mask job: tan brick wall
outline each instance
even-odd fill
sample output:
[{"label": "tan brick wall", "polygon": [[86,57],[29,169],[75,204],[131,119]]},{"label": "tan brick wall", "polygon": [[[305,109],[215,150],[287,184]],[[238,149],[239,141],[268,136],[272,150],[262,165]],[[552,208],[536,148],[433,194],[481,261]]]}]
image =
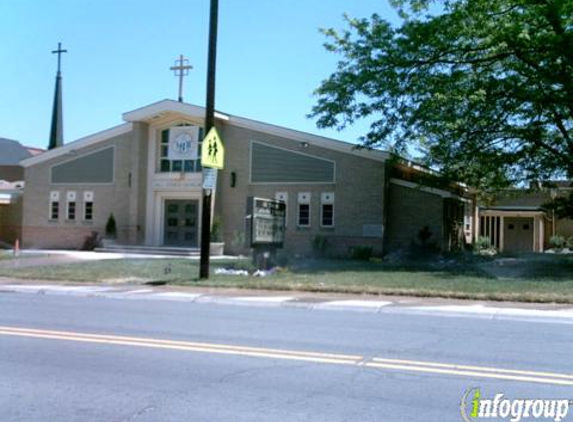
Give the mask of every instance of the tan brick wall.
[{"label": "tan brick wall", "polygon": [[[383,196],[384,184],[384,163],[311,145],[307,148],[302,149],[298,140],[287,139],[233,126],[223,126],[220,131],[226,143],[226,169],[219,174],[216,210],[223,218],[224,226],[224,235],[227,245],[231,245],[235,232],[244,232],[247,203],[246,198],[251,196],[275,198],[275,192],[288,192],[287,226],[285,250],[290,253],[307,254],[312,252],[311,243],[316,234],[333,238],[332,243],[339,251],[344,248],[345,238],[354,239],[354,242],[363,243],[356,240],[362,238],[362,228],[364,224],[383,224],[384,200]],[[249,184],[250,141],[256,141],[336,162],[336,183],[324,184]],[[324,192],[335,192],[335,228],[320,228],[320,195]],[[297,207],[297,196],[298,192],[310,192],[312,196],[311,203],[311,228],[296,227]],[[381,246],[382,238],[364,238],[363,244],[375,243]],[[236,172],[236,188],[230,188],[231,172]],[[228,252],[236,252],[231,248]]]},{"label": "tan brick wall", "polygon": [[[145,188],[145,178],[141,181],[141,172],[146,171],[147,161],[139,159],[146,154],[139,154],[138,148],[147,142],[147,125],[137,123],[132,131],[76,151],[76,157],[111,146],[115,146],[115,171],[113,184],[50,184],[50,168],[54,165],[70,160],[73,156],[62,156],[28,167],[25,172],[26,187],[24,194],[23,223],[23,246],[28,247],[51,248],[80,248],[83,244],[85,237],[94,230],[103,236],[109,215],[113,213],[117,223],[118,233],[118,242],[126,244],[135,243],[143,239],[145,202],[140,200],[142,192]],[[60,191],[60,219],[56,222],[49,221],[49,197],[51,191]],[[89,222],[83,221],[84,200],[82,194],[86,191],[94,191],[93,221]],[[67,191],[76,191],[76,221],[66,221],[66,195]]]},{"label": "tan brick wall", "polygon": [[443,198],[438,195],[428,193],[416,188],[411,188],[397,185],[392,183],[389,190],[389,223],[387,229],[388,251],[396,250],[410,247],[412,243],[420,244],[418,234],[424,226],[428,226],[432,234],[428,242],[437,242],[440,247],[443,241]]}]

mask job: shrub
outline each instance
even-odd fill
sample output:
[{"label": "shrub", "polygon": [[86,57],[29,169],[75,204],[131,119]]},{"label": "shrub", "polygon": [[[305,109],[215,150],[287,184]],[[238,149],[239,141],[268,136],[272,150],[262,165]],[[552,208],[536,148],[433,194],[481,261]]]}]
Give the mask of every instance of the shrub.
[{"label": "shrub", "polygon": [[474,250],[480,251],[489,249],[491,246],[491,242],[489,238],[489,237],[484,236],[480,236],[473,242]]},{"label": "shrub", "polygon": [[572,236],[568,238],[566,242],[566,247],[570,249],[573,249],[573,236]]},{"label": "shrub", "polygon": [[222,218],[219,216],[215,216],[213,222],[211,232],[211,242],[223,242],[222,227],[223,223],[222,222]]},{"label": "shrub", "polygon": [[356,260],[360,260],[367,261],[371,258],[373,250],[373,248],[369,246],[356,246],[351,249],[351,258]]},{"label": "shrub", "polygon": [[424,226],[418,233],[418,238],[419,238],[422,245],[423,246],[425,246],[430,238],[431,238],[433,234],[430,230],[428,226]]},{"label": "shrub", "polygon": [[84,242],[82,246],[81,250],[88,251],[92,251],[96,248],[100,246],[100,241],[98,233],[96,231],[92,231],[90,235],[89,235],[84,238]]},{"label": "shrub", "polygon": [[549,241],[550,247],[560,249],[566,246],[566,240],[564,236],[558,235],[554,235],[550,237]]},{"label": "shrub", "polygon": [[231,247],[235,250],[241,250],[247,246],[246,242],[246,238],[244,232],[240,231],[234,231],[232,236],[231,243]]},{"label": "shrub", "polygon": [[320,235],[316,235],[312,240],[312,248],[314,253],[319,256],[323,256],[325,255],[328,248],[328,241],[327,237]]},{"label": "shrub", "polygon": [[113,213],[112,212],[108,218],[105,228],[106,237],[111,238],[116,238],[117,234],[117,228],[116,221],[113,215]]}]

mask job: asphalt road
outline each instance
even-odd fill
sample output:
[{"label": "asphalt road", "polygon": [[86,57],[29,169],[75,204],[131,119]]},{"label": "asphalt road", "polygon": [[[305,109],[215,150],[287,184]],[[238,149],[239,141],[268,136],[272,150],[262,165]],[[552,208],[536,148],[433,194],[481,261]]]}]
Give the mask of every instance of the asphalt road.
[{"label": "asphalt road", "polygon": [[[496,320],[467,317],[309,310],[292,308],[237,306],[152,300],[138,300],[1,293],[0,298],[0,422],[65,422],[272,421],[437,421],[461,421],[460,402],[467,389],[479,387],[483,397],[491,398],[499,392],[512,399],[573,399],[573,331],[570,324]],[[573,420],[573,408],[564,420]]]}]

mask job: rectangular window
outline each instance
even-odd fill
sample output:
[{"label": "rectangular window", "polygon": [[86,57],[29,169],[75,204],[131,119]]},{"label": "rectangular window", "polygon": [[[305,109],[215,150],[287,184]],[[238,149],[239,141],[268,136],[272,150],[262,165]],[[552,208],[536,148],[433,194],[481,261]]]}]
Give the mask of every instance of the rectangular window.
[{"label": "rectangular window", "polygon": [[67,219],[72,221],[75,220],[76,212],[76,202],[74,201],[72,201],[67,203]]},{"label": "rectangular window", "polygon": [[92,221],[93,219],[93,202],[87,202],[85,203],[84,214],[84,220],[87,221]]},{"label": "rectangular window", "polygon": [[285,203],[285,228],[288,224],[288,192],[276,192],[275,195],[275,199],[277,200]]},{"label": "rectangular window", "polygon": [[68,191],[66,194],[66,219],[72,221],[76,220],[76,192],[74,191]]},{"label": "rectangular window", "polygon": [[84,209],[83,220],[86,221],[93,221],[93,192],[89,191],[85,191],[83,195],[84,205]]},{"label": "rectangular window", "polygon": [[59,201],[60,197],[59,192],[55,191],[51,191],[50,194],[49,216],[50,221],[51,220],[58,220],[59,218]]},{"label": "rectangular window", "polygon": [[326,227],[330,227],[334,226],[334,205],[332,204],[322,204],[321,226]]},{"label": "rectangular window", "polygon": [[311,201],[311,194],[308,192],[304,192],[302,193],[298,193],[298,212],[297,225],[300,227],[309,227],[311,224],[310,216],[311,211],[310,207]]},{"label": "rectangular window", "polygon": [[321,227],[334,227],[334,193],[321,193]]}]

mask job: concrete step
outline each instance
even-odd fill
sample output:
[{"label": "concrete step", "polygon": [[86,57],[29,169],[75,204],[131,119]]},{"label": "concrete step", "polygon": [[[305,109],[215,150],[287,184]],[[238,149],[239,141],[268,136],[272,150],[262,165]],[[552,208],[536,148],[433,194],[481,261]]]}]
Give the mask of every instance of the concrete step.
[{"label": "concrete step", "polygon": [[95,252],[121,253],[132,254],[157,255],[182,256],[200,256],[200,248],[187,248],[181,247],[159,246],[129,245],[105,245],[104,247],[96,248]]}]

